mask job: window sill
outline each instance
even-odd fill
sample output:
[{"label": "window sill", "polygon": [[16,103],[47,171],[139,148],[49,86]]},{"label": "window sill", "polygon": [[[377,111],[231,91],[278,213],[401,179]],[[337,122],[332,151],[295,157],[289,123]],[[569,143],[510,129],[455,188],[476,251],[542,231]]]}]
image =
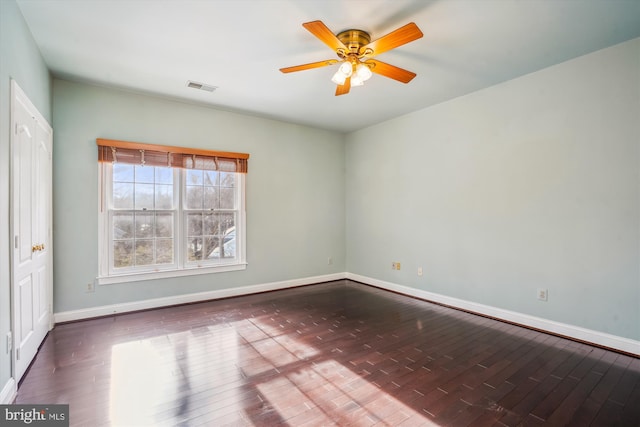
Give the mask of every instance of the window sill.
[{"label": "window sill", "polygon": [[248,263],[245,262],[236,264],[190,268],[186,269],[175,270],[157,271],[134,273],[129,273],[117,275],[96,277],[96,283],[99,285],[104,285],[122,283],[159,279],[216,273],[245,270]]}]

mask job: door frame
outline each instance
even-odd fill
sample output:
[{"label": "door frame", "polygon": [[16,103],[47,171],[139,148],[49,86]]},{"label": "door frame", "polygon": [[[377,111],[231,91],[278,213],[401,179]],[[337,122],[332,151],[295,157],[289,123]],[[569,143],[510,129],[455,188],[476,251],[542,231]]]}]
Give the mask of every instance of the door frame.
[{"label": "door frame", "polygon": [[[16,281],[14,268],[15,258],[15,240],[19,230],[16,230],[15,211],[16,195],[14,191],[15,175],[14,155],[15,151],[15,146],[18,142],[16,130],[17,126],[15,108],[19,97],[26,104],[36,120],[48,127],[53,138],[52,127],[31,101],[15,80],[11,78],[10,97],[10,144],[9,151],[9,197],[10,249],[10,263],[9,267],[10,277],[10,287],[9,291],[10,299],[11,364],[11,376],[14,380],[16,391],[20,380],[16,376],[17,355],[16,340],[16,325],[18,321],[17,316],[18,312],[15,306]],[[48,222],[49,228],[48,232],[50,252],[48,263],[50,263],[49,282],[47,287],[48,325],[49,332],[54,327],[53,304],[53,231],[52,216],[53,198],[51,186],[50,195],[50,209]]]}]

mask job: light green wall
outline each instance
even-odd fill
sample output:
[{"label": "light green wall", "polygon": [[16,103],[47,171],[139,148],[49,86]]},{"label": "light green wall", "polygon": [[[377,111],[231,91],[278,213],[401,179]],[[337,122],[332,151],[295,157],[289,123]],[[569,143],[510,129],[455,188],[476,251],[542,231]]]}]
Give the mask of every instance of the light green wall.
[{"label": "light green wall", "polygon": [[11,377],[11,359],[6,347],[6,335],[10,330],[11,321],[10,308],[10,240],[10,212],[9,208],[10,158],[10,78],[15,79],[23,90],[46,119],[51,123],[51,82],[48,70],[17,6],[13,0],[0,0],[0,7],[0,391]]},{"label": "light green wall", "polygon": [[[55,313],[111,304],[323,275],[345,271],[344,216],[344,137],[336,133],[136,94],[55,79],[54,84],[54,258]],[[97,222],[98,202],[98,174],[96,138],[102,138],[250,153],[247,181],[247,269],[243,271],[194,276],[190,277],[98,286],[95,293],[85,293],[86,284],[94,280],[98,272]],[[326,261],[330,255],[335,260],[331,266]]]},{"label": "light green wall", "polygon": [[[640,332],[640,38],[441,104],[347,135],[346,147],[347,272],[637,340]],[[536,288],[548,288],[548,303],[536,300]],[[391,261],[401,261],[401,271],[391,270]],[[425,268],[423,277],[416,276],[418,266]]]}]

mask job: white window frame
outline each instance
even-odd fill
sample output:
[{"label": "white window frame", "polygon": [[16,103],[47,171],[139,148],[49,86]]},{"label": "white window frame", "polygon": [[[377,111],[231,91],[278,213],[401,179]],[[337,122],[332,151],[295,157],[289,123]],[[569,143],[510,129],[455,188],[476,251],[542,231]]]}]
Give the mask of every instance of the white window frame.
[{"label": "white window frame", "polygon": [[96,280],[99,285],[178,277],[244,270],[246,269],[246,215],[245,184],[246,178],[244,173],[236,173],[236,199],[238,203],[235,228],[236,240],[236,257],[232,259],[211,260],[205,263],[199,263],[187,262],[186,245],[186,216],[183,211],[184,201],[183,193],[185,189],[185,174],[182,169],[174,168],[174,202],[176,207],[174,219],[174,263],[169,265],[152,265],[148,267],[139,267],[129,270],[116,270],[112,269],[113,248],[110,216],[113,212],[109,205],[113,179],[111,163],[99,162],[99,196],[98,237],[99,273]]}]

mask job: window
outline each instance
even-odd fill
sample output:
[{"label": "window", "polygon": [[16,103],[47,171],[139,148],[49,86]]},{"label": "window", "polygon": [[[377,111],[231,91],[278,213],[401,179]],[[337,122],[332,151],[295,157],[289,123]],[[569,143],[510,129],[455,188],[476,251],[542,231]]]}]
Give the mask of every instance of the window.
[{"label": "window", "polygon": [[245,234],[244,185],[249,154],[206,151],[99,139],[100,190],[100,284],[244,269],[246,265],[245,254]]}]

